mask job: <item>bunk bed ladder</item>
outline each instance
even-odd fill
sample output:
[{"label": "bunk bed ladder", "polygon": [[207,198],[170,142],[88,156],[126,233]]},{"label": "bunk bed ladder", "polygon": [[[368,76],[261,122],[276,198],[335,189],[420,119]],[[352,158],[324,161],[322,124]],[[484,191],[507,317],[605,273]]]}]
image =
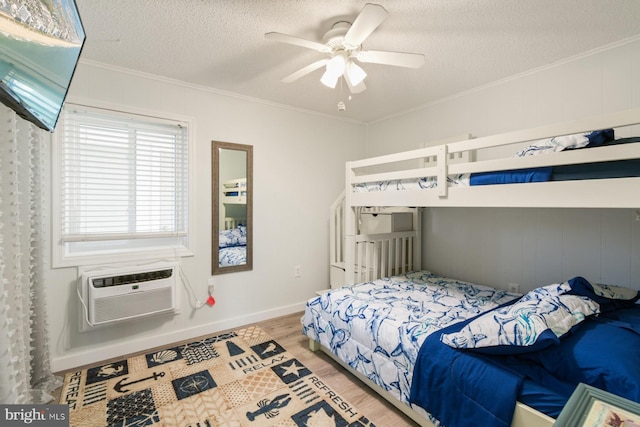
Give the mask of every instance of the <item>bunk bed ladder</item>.
[{"label": "bunk bed ladder", "polygon": [[[348,216],[346,210],[346,199],[344,191],[331,206],[330,213],[330,281],[331,288],[336,288],[348,284],[374,280],[379,278],[400,274],[419,269],[421,265],[420,212],[418,208],[384,208],[373,212],[381,212],[385,214],[396,214],[401,213],[409,215],[410,219],[405,218],[405,223],[404,231],[389,232],[372,234],[362,231],[356,222],[360,222],[363,214],[371,214],[371,210],[358,207],[354,209],[353,226],[357,233],[346,240],[346,224]],[[347,255],[351,256],[352,268],[347,268],[346,262]]]}]

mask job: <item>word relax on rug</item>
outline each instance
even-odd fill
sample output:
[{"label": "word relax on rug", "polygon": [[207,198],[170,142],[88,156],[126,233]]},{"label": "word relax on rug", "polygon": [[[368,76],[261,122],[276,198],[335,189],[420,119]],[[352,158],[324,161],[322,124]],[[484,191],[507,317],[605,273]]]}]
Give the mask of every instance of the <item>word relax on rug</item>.
[{"label": "word relax on rug", "polygon": [[254,326],[234,332],[220,335],[99,366],[66,374],[60,402],[69,405],[70,426],[141,426],[152,425],[202,427],[232,424],[249,427],[265,427],[287,425],[310,427],[336,426],[343,427],[374,426],[371,422],[305,366],[259,328]]}]

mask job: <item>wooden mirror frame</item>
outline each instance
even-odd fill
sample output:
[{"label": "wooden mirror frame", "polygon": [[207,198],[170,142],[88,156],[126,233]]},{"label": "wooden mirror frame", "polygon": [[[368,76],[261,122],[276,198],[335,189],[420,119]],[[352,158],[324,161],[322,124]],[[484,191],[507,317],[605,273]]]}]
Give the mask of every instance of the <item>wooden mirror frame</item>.
[{"label": "wooden mirror frame", "polygon": [[[252,250],[253,248],[252,240],[253,232],[252,209],[253,191],[253,146],[240,144],[216,141],[212,141],[212,275],[216,275],[235,272],[252,270],[253,258]],[[219,266],[219,246],[220,226],[222,203],[221,196],[220,157],[220,150],[231,150],[242,151],[246,153],[246,225],[247,229],[246,238],[246,263],[241,265],[223,266]]]}]

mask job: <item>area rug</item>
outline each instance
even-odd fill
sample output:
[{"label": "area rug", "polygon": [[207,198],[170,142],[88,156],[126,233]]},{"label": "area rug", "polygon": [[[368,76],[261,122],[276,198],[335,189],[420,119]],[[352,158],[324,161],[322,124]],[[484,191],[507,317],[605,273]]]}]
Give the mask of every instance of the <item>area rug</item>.
[{"label": "area rug", "polygon": [[364,415],[337,394],[290,353],[257,326],[223,334],[107,364],[66,374],[61,394],[61,403],[70,405],[70,426],[143,426],[152,425],[172,427],[255,426],[293,427],[298,426],[318,427],[335,426],[374,426]]}]

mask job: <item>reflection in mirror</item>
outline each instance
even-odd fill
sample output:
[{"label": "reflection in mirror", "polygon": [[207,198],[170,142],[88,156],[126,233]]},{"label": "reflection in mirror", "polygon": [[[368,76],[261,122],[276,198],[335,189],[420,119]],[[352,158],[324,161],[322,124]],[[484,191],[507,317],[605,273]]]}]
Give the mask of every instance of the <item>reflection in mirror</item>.
[{"label": "reflection in mirror", "polygon": [[212,152],[212,262],[212,275],[241,271],[252,270],[252,193],[253,189],[252,180],[252,146],[222,142],[213,141]]}]

